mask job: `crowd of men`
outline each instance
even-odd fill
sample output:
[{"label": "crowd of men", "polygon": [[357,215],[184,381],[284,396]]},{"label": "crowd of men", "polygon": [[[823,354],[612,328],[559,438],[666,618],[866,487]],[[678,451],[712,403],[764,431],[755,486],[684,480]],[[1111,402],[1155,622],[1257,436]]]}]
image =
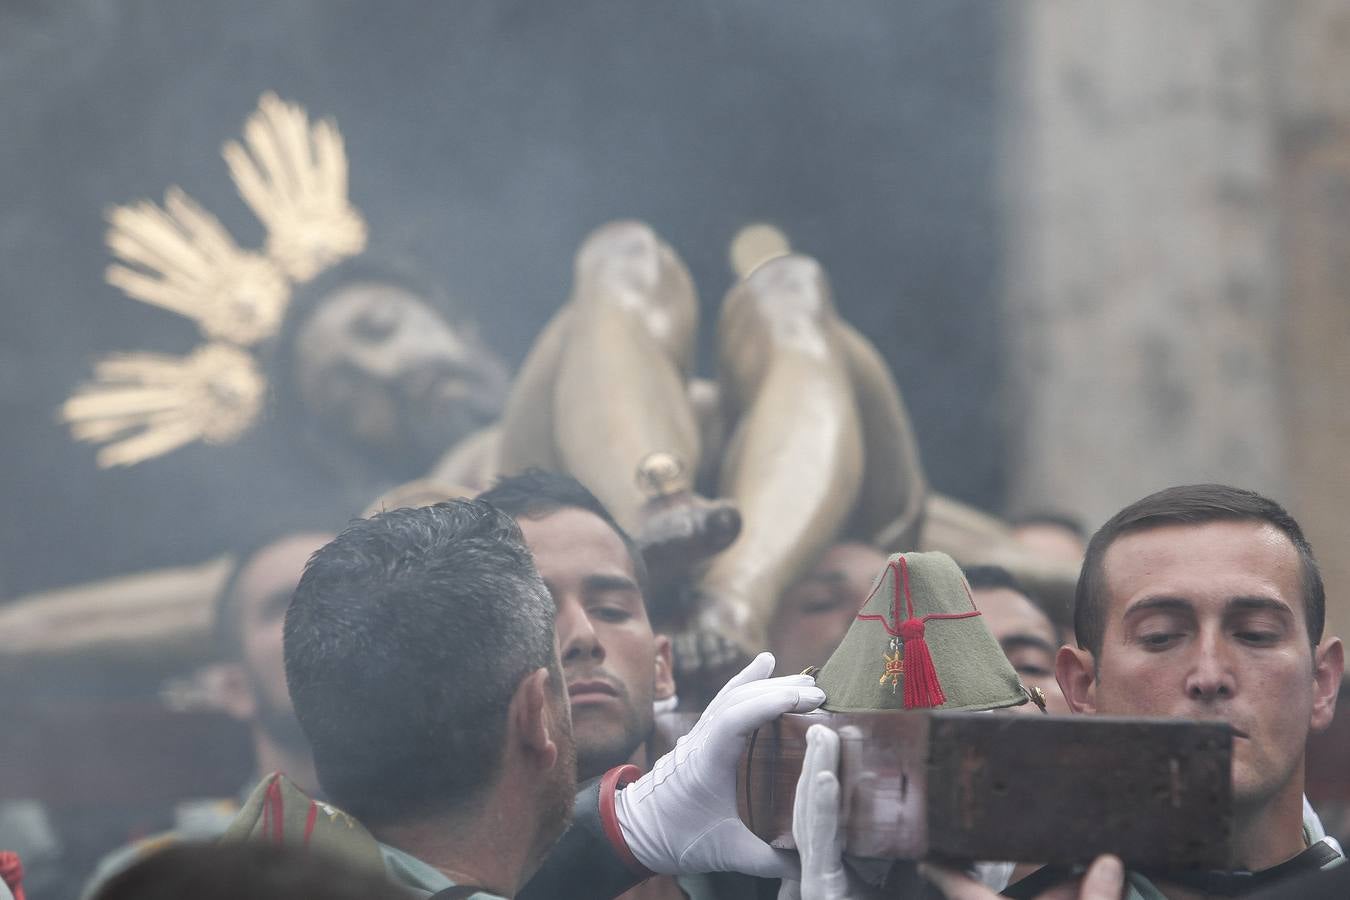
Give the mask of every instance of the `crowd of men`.
[{"label": "crowd of men", "polygon": [[[184,830],[127,847],[105,860],[86,891],[89,897],[334,896],[729,898],[761,896],[839,898],[872,896],[840,856],[839,736],[821,725],[810,729],[792,825],[799,853],[774,850],[748,830],[736,808],[737,766],[751,733],[785,713],[811,711],[827,699],[810,674],[792,674],[827,656],[847,629],[886,556],[865,545],[836,544],[783,597],[769,631],[771,646],[727,683],[677,743],[657,724],[680,705],[669,637],[654,630],[646,604],[649,573],[638,546],[593,494],[566,474],[533,471],[500,480],[479,497],[379,512],[332,534],[321,529],[277,535],[242,553],[215,609],[221,691],[232,713],[249,725],[258,769],[233,808]],[[1227,872],[1140,872],[1106,856],[1085,871],[1049,866],[924,868],[935,890],[950,898],[1024,897],[1159,898],[1350,895],[1342,854],[1304,798],[1307,738],[1331,722],[1344,665],[1342,641],[1323,633],[1326,600],[1316,561],[1296,522],[1277,504],[1252,492],[1218,485],[1172,487],[1129,505],[1087,542],[1069,640],[1023,587],[997,567],[972,567],[965,574],[984,621],[1025,684],[1042,689],[1049,712],[1223,720],[1234,729],[1232,860]]]},{"label": "crowd of men", "polygon": [[[305,491],[353,510],[386,491],[363,518],[284,529],[239,550],[225,584],[210,588],[216,661],[199,681],[248,732],[255,768],[231,800],[191,810],[174,830],[121,847],[100,862],[83,891],[88,900],[173,897],[355,897],[861,900],[879,891],[844,849],[849,800],[840,779],[841,735],[821,723],[809,728],[794,794],[791,851],[769,845],[741,819],[739,769],[752,735],[784,716],[829,708],[828,669],[859,621],[881,619],[891,637],[880,680],[872,657],[862,678],[919,708],[951,708],[924,636],[926,619],[962,621],[932,640],[951,656],[992,657],[1007,695],[973,708],[1003,714],[1153,717],[1224,722],[1232,730],[1232,810],[1224,869],[1146,868],[1108,854],[1075,869],[1029,860],[924,861],[903,896],[1180,900],[1237,896],[1350,896],[1350,867],[1305,796],[1307,741],[1331,724],[1345,665],[1340,638],[1324,634],[1326,598],[1315,558],[1297,523],[1271,499],[1216,484],[1170,487],[1127,506],[1087,539],[1054,515],[1005,524],[930,489],[900,391],[878,346],[839,315],[824,267],[767,225],[747,227],[730,248],[735,273],[717,320],[717,380],[693,377],[701,299],[676,250],[641,221],[608,222],[581,242],[570,296],[544,328],[513,379],[467,323],[443,319],[436,289],[364,255],[366,226],[346,196],[346,178],[307,177],[316,140],[328,172],[347,169],[337,130],[266,93],[239,144],[224,147],[237,187],[270,234],[251,262],[272,277],[241,286],[216,266],[216,230],[160,227],[206,215],[182,198],[119,208],[109,216],[110,285],[160,306],[165,283],[206,336],[259,349],[192,356],[224,367],[191,390],[166,391],[161,357],[103,366],[63,409],[75,437],[103,444],[102,464],[143,463],[198,437],[227,442],[268,418]],[[156,605],[125,584],[56,607],[152,624],[166,647],[191,644],[196,626],[177,590],[159,592]],[[963,608],[901,618],[897,586],[893,618],[861,612],[911,553],[944,568]],[[191,422],[229,421],[230,428],[176,429],[162,407],[166,393],[197,404]],[[23,896],[23,860],[0,852],[0,900]],[[1063,832],[1060,811],[1044,808],[1006,826]],[[63,649],[74,657],[103,639],[92,629]],[[41,600],[21,605],[41,624],[54,608]],[[258,191],[263,172],[291,189]],[[202,231],[213,253],[192,253]],[[128,417],[131,396],[150,412]]]}]

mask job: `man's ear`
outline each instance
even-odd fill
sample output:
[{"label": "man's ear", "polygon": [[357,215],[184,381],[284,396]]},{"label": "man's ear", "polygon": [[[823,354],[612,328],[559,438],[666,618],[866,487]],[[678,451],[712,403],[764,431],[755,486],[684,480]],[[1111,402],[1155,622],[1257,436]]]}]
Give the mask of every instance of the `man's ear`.
[{"label": "man's ear", "polygon": [[1092,714],[1096,712],[1095,690],[1096,686],[1096,669],[1095,660],[1091,652],[1081,648],[1065,645],[1058,652],[1056,658],[1056,680],[1073,713]]},{"label": "man's ear", "polygon": [[562,723],[555,721],[553,708],[559,704],[550,703],[550,692],[562,689],[552,684],[549,669],[542,667],[527,674],[520,682],[512,698],[509,710],[511,731],[517,744],[525,756],[532,760],[540,770],[549,770],[556,764],[559,754],[557,739]]},{"label": "man's ear", "polygon": [[1314,656],[1314,677],[1315,689],[1312,716],[1310,724],[1313,731],[1321,731],[1329,727],[1335,714],[1336,702],[1344,671],[1344,648],[1340,638],[1332,636],[1324,639],[1316,649]]},{"label": "man's ear", "polygon": [[203,668],[198,675],[198,682],[203,686],[212,706],[220,709],[233,718],[242,722],[250,722],[256,717],[258,709],[257,700],[243,666],[237,663],[216,663]]},{"label": "man's ear", "polygon": [[666,635],[659,634],[654,637],[655,645],[655,673],[654,692],[653,696],[655,700],[667,700],[675,695],[676,687],[673,675],[673,667],[671,641]]}]

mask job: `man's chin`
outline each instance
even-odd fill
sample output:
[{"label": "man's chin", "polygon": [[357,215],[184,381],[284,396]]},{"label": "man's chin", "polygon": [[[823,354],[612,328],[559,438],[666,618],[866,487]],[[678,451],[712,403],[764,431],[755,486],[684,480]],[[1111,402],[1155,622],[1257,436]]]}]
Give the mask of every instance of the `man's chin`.
[{"label": "man's chin", "polygon": [[625,736],[617,736],[610,740],[588,740],[579,735],[577,742],[577,781],[581,783],[599,777],[614,767],[626,764],[633,761],[641,746],[641,742],[634,743]]},{"label": "man's chin", "polygon": [[1252,809],[1264,806],[1277,796],[1281,795],[1288,784],[1287,780],[1272,778],[1273,773],[1258,766],[1254,766],[1241,759],[1235,754],[1233,761],[1233,805],[1239,809]]}]

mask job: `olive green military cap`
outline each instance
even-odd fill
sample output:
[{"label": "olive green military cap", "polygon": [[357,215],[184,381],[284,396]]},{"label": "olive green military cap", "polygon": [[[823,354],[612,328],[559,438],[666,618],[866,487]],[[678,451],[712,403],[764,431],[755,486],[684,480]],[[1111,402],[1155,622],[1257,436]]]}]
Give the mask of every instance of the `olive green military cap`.
[{"label": "olive green military cap", "polygon": [[893,554],[877,578],[859,614],[834,653],[816,675],[817,684],[828,694],[824,709],[843,712],[933,708],[972,711],[1008,707],[1024,703],[1031,697],[982,619],[960,567],[942,552]]}]

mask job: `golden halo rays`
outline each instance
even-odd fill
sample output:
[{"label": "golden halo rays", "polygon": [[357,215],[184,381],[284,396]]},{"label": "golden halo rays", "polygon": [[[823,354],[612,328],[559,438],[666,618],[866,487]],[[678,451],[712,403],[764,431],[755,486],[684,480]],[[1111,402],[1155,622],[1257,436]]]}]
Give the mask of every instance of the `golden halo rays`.
[{"label": "golden halo rays", "polygon": [[260,366],[247,348],[279,333],[293,288],[366,247],[367,225],[347,196],[348,164],[341,135],[333,121],[310,122],[304,109],[267,92],[244,125],[244,144],[227,140],[222,152],[239,193],[267,230],[263,250],[241,249],[218,219],[175,185],[167,189],[163,206],[144,200],[110,209],[105,241],[115,260],[105,271],[106,281],[134,299],[194,320],[206,342],[185,356],[148,353],[112,354],[95,365],[93,379],[77,388],[58,413],[75,439],[104,445],[96,456],[99,467],[137,464],[197,441],[225,444],[246,432],[261,414],[267,386]]}]

